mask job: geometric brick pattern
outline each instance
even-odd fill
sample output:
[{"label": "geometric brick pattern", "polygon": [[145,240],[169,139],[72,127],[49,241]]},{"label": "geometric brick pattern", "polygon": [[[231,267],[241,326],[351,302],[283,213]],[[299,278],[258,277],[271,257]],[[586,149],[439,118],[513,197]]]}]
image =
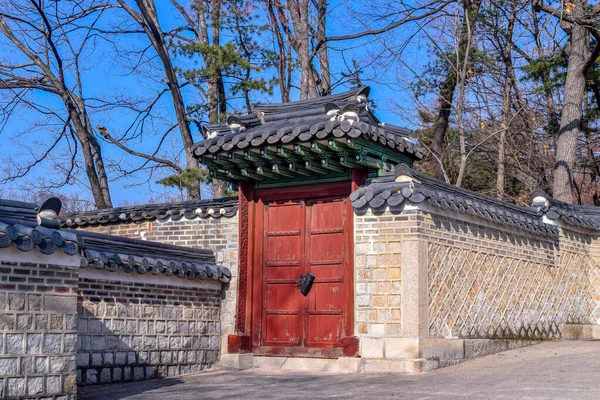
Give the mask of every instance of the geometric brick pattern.
[{"label": "geometric brick pattern", "polygon": [[[496,338],[549,339],[561,337],[560,325],[566,323],[589,323],[592,309],[592,282],[589,275],[594,266],[587,254],[559,251],[555,265],[547,264],[507,255],[436,243],[429,243],[429,332],[431,336],[457,336],[463,338]],[[598,269],[596,265],[596,281],[598,278]]]},{"label": "geometric brick pattern", "polygon": [[192,373],[208,368],[218,360],[221,340],[220,327],[220,289],[193,288],[151,284],[139,282],[135,283],[86,279],[80,279],[80,294],[77,348],[78,383],[83,385],[148,379]]}]

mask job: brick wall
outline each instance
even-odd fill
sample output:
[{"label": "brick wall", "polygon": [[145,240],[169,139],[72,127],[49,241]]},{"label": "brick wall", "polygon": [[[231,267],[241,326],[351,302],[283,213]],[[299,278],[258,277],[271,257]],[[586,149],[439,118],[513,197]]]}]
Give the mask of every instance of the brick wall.
[{"label": "brick wall", "polygon": [[[209,367],[218,360],[220,345],[220,282],[188,281],[173,277],[159,277],[163,284],[156,283],[157,277],[135,276],[128,282],[110,272],[103,272],[104,277],[80,277],[79,287],[77,357],[77,378],[79,383],[84,385],[135,380],[140,380],[179,375],[199,371]],[[154,278],[153,283],[147,280]]]},{"label": "brick wall", "polygon": [[561,326],[566,323],[587,323],[599,321],[600,311],[595,295],[600,291],[600,269],[595,254],[598,241],[595,233],[562,228],[558,239],[539,236],[519,230],[489,223],[479,219],[421,205],[421,209],[411,206],[360,215],[355,215],[356,317],[356,333],[372,354],[385,355],[383,338],[402,336],[402,313],[417,311],[403,305],[402,292],[403,260],[416,259],[418,254],[402,254],[403,244],[413,241],[425,247],[426,276],[421,290],[426,290],[425,332],[428,337],[449,337],[471,339],[540,339],[561,338]]},{"label": "brick wall", "polygon": [[405,223],[409,217],[402,215],[388,215],[376,216],[370,213],[364,216],[355,216],[355,283],[356,309],[355,332],[362,337],[380,337],[384,335],[396,335],[400,333],[401,305],[401,268],[400,263],[402,235],[406,228]]},{"label": "brick wall", "polygon": [[212,250],[215,255],[217,264],[229,268],[232,274],[231,280],[226,286],[222,296],[221,311],[221,330],[223,334],[223,349],[226,349],[226,339],[228,334],[234,333],[238,277],[238,215],[230,218],[225,217],[188,220],[184,218],[177,221],[166,221],[160,220],[97,225],[83,228],[90,231],[160,242],[164,243]]},{"label": "brick wall", "polygon": [[[34,251],[27,253],[15,254],[16,249],[0,249],[0,398],[14,398],[75,399],[76,393],[75,361],[76,357],[76,308],[77,300],[76,289],[78,272],[72,261],[65,264],[51,264],[67,257],[44,256]],[[22,260],[12,262],[7,260]]]}]

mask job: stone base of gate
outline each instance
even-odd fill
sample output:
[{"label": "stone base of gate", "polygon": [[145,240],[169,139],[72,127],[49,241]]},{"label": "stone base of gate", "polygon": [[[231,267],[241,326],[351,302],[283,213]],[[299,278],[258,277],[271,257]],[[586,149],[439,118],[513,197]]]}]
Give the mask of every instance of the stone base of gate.
[{"label": "stone base of gate", "polygon": [[562,329],[562,335],[563,339],[568,340],[600,340],[600,325],[594,324],[565,324]]},{"label": "stone base of gate", "polygon": [[266,370],[288,370],[318,372],[330,372],[343,373],[376,372],[416,374],[459,363],[474,358],[536,344],[542,342],[538,340],[465,339],[424,338],[385,338],[385,353],[383,357],[373,358],[361,357],[343,357],[336,359],[328,359],[293,357],[277,357],[257,356],[248,353],[234,354],[222,354],[220,364],[221,368],[237,370],[255,368]]}]

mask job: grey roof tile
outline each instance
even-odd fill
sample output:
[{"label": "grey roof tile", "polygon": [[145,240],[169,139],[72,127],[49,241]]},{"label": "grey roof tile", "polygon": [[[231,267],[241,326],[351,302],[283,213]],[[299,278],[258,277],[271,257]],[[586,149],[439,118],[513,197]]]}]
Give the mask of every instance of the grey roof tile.
[{"label": "grey roof tile", "polygon": [[[228,283],[232,273],[225,267],[216,266],[213,251],[191,248],[84,231],[60,228],[57,216],[60,212],[61,205],[59,199],[50,199],[40,205],[24,202],[0,199],[0,249],[12,246],[26,253],[37,248],[42,254],[49,255],[59,251],[69,255],[81,255],[81,268],[105,268],[112,272],[121,269],[126,272],[147,273],[169,275],[190,279],[213,279]],[[231,199],[217,203],[226,209],[224,204],[234,207]],[[176,211],[183,216],[185,212],[178,209]],[[162,214],[154,212],[154,217]],[[225,211],[222,215],[232,211]]]},{"label": "grey roof tile", "polygon": [[[266,144],[274,145],[279,143],[304,142],[315,138],[322,139],[333,136],[339,138],[343,137],[362,138],[372,141],[397,152],[406,153],[416,159],[422,158],[422,152],[409,140],[410,130],[402,127],[381,123],[367,105],[368,87],[363,87],[346,92],[317,98],[286,103],[253,105],[253,114],[230,116],[227,123],[240,125],[240,130],[232,133],[232,127],[227,124],[208,124],[203,127],[204,136],[208,138],[194,145],[193,150],[196,157],[236,149],[244,149],[250,146],[257,147]],[[344,112],[358,112],[358,121],[340,118]],[[337,110],[337,113],[327,115],[330,110]]]},{"label": "grey roof tile", "polygon": [[238,201],[237,197],[229,197],[225,198],[206,200],[195,200],[180,202],[153,204],[138,205],[90,211],[75,213],[65,217],[61,218],[60,222],[63,227],[82,227],[90,225],[94,225],[112,223],[120,223],[132,221],[146,221],[158,219],[169,219],[178,220],[182,218],[190,219],[203,218],[212,218],[231,217],[237,214],[238,206]]},{"label": "grey roof tile", "polygon": [[575,205],[559,201],[552,198],[549,194],[542,190],[538,190],[533,193],[533,202],[532,206],[536,208],[540,214],[552,220],[560,220],[569,225],[592,230],[600,231],[600,207],[592,206]]},{"label": "grey roof tile", "polygon": [[364,210],[369,206],[375,209],[386,205],[397,206],[406,201],[413,203],[427,202],[434,207],[444,210],[449,210],[462,214],[468,214],[498,224],[512,227],[532,233],[547,236],[556,236],[558,232],[556,227],[543,222],[536,208],[530,207],[522,207],[448,184],[413,170],[404,164],[400,164],[394,171],[386,173],[374,179],[367,185],[360,188],[351,194],[350,198],[357,212]]}]

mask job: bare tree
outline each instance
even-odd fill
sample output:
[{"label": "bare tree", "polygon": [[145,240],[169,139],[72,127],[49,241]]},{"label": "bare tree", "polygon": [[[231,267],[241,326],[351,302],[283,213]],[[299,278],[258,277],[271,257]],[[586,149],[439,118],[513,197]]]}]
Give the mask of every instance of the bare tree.
[{"label": "bare tree", "polygon": [[[135,0],[138,10],[134,9],[126,0],[117,0],[121,7],[128,12],[131,17],[136,21],[143,30],[151,44],[155,50],[162,64],[165,76],[165,80],[170,92],[177,119],[178,126],[185,153],[186,163],[187,168],[192,169],[198,169],[198,163],[192,152],[192,147],[194,142],[189,122],[187,118],[184,101],[176,71],[173,65],[167,44],[164,37],[158,18],[155,4],[153,0]],[[200,199],[200,181],[188,188],[188,197],[191,199]],[[215,193],[217,197],[222,193]]]},{"label": "bare tree", "polygon": [[[100,144],[96,139],[84,95],[84,83],[82,79],[80,61],[93,37],[93,28],[104,11],[110,6],[101,1],[80,2],[64,7],[57,2],[47,3],[31,0],[26,4],[22,2],[5,2],[0,13],[0,31],[11,44],[13,51],[9,60],[0,64],[0,91],[14,103],[25,103],[42,113],[55,113],[42,106],[36,107],[35,100],[26,99],[26,93],[39,91],[49,94],[60,100],[64,108],[64,116],[56,113],[56,117],[62,121],[63,127],[60,138],[72,134],[80,145],[89,184],[97,208],[113,207]],[[77,22],[83,19],[91,20],[91,27],[80,32]],[[7,179],[14,179],[27,173],[33,165],[29,165]],[[33,164],[37,164],[49,155],[54,145],[42,157],[35,160]],[[75,149],[73,161],[77,158]]]}]

